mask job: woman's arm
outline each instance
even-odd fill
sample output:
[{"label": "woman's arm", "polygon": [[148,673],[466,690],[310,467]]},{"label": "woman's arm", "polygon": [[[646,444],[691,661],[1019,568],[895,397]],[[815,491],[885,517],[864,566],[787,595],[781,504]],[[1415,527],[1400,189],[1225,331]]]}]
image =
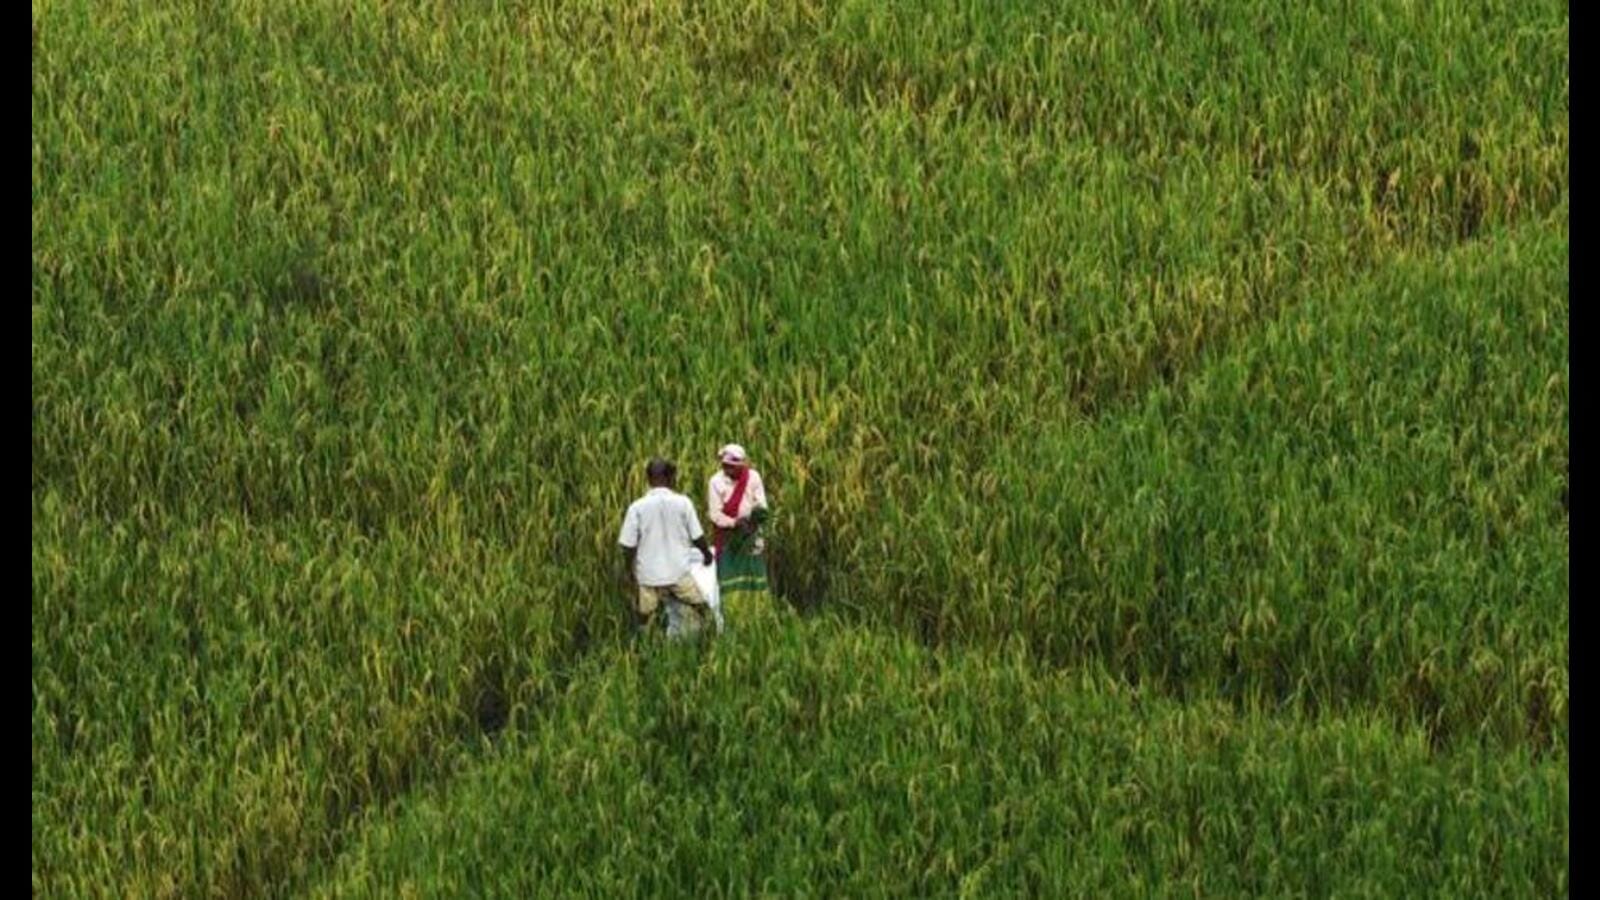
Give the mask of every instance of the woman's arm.
[{"label": "woman's arm", "polygon": [[768,508],[768,502],[763,483],[758,472],[752,470],[750,474],[750,482],[748,489],[751,493],[755,507]]},{"label": "woman's arm", "polygon": [[713,476],[708,485],[708,518],[716,527],[726,529],[734,527],[737,523],[735,519],[725,516],[721,510],[726,498],[720,496],[717,479]]}]

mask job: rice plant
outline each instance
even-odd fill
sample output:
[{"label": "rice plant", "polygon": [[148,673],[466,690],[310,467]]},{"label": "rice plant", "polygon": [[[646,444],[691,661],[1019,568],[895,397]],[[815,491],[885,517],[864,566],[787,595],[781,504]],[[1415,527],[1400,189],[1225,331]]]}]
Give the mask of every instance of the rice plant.
[{"label": "rice plant", "polygon": [[[685,870],[707,871],[713,893],[974,893],[1135,888],[1208,893],[1547,893],[1566,889],[1568,29],[1566,4],[1102,2],[1081,5],[827,2],[34,2],[31,6],[31,538],[32,892],[42,896],[285,894],[312,891],[686,892]],[[632,655],[614,579],[616,522],[658,453],[700,486],[729,439],[751,449],[772,493],[771,568],[780,602],[819,614],[699,657]],[[651,859],[619,823],[638,812],[656,841],[675,810],[730,846],[770,846],[739,861],[685,836]],[[645,748],[686,750],[646,783],[611,757]],[[1059,732],[1068,710],[1085,710],[1086,735]],[[1318,767],[1345,753],[1351,782]]]}]

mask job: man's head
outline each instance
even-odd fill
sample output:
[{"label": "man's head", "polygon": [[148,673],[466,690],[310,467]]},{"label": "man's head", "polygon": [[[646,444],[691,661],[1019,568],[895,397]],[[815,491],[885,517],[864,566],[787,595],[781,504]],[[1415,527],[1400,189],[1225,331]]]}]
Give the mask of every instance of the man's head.
[{"label": "man's head", "polygon": [[743,448],[736,444],[728,444],[723,447],[719,454],[723,472],[730,478],[738,478],[743,470],[748,466],[748,458]]},{"label": "man's head", "polygon": [[648,483],[652,488],[661,487],[670,488],[674,486],[676,471],[674,466],[670,461],[657,457],[651,459],[647,465],[646,472]]}]

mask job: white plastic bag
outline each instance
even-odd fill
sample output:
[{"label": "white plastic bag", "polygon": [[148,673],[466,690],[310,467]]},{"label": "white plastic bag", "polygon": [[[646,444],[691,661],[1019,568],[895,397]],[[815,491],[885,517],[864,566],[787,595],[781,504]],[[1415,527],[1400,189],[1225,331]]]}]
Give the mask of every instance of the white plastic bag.
[{"label": "white plastic bag", "polygon": [[690,572],[703,596],[709,605],[719,633],[724,629],[724,620],[720,602],[720,594],[715,565],[706,566],[697,555],[690,565]]},{"label": "white plastic bag", "polygon": [[[689,572],[709,606],[718,633],[722,632],[725,624],[720,605],[720,595],[717,581],[715,564],[708,566],[704,564],[700,553],[696,549],[688,561]],[[677,637],[686,633],[684,618],[686,613],[680,603],[667,603],[667,632],[670,637]]]}]

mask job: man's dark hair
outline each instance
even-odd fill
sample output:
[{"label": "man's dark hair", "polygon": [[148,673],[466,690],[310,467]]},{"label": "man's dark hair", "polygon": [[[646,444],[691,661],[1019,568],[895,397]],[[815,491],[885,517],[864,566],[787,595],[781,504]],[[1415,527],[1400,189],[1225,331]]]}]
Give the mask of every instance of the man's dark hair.
[{"label": "man's dark hair", "polygon": [[664,459],[657,457],[651,459],[647,465],[646,472],[648,480],[653,484],[669,482],[675,478],[676,470],[672,463]]}]

